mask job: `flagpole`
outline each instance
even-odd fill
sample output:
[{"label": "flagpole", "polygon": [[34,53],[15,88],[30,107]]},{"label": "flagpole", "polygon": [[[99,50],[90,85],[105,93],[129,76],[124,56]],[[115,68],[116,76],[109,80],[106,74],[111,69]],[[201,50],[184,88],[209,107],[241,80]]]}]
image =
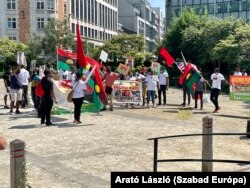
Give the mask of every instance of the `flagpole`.
[{"label": "flagpole", "polygon": [[181,53],[182,57],[184,61],[185,65],[185,67],[187,63],[185,58],[182,52]]},{"label": "flagpole", "polygon": [[87,77],[85,81],[86,84],[92,75],[97,66],[96,64],[92,69],[88,76]]},{"label": "flagpole", "polygon": [[175,63],[177,67],[180,71],[183,75],[183,72],[178,66],[176,63],[175,61]]},{"label": "flagpole", "polygon": [[[202,76],[198,70],[195,71],[202,77],[200,78],[203,78],[206,82],[206,79]],[[187,65],[186,60],[182,52],[181,53],[181,54],[185,63],[185,65],[186,63]],[[213,87],[208,83],[208,82],[207,80],[206,84],[211,88]]]}]

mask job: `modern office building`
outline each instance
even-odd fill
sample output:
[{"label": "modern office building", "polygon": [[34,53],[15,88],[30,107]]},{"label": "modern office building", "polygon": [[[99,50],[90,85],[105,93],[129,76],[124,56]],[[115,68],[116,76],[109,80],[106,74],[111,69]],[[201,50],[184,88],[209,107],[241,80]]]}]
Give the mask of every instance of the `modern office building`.
[{"label": "modern office building", "polygon": [[68,25],[73,33],[75,33],[77,20],[79,21],[81,33],[88,42],[94,45],[102,45],[103,41],[111,39],[111,37],[117,34],[118,12],[118,0],[0,0],[0,37],[7,37],[12,40],[16,40],[26,43],[33,32],[42,33],[45,25],[52,19],[61,20],[66,20]]},{"label": "modern office building", "polygon": [[110,40],[113,36],[117,35],[118,27],[118,0],[71,0],[70,22],[71,26],[70,26],[73,33],[75,33],[76,29],[76,24],[78,20],[80,27],[80,31],[83,36],[87,41],[87,42],[96,46],[103,46],[103,41]]},{"label": "modern office building", "polygon": [[174,14],[177,15],[181,14],[182,11],[186,8],[194,8],[195,12],[198,14],[204,14],[207,9],[208,14],[212,16],[223,18],[231,16],[237,18],[241,18],[249,21],[250,19],[250,0],[166,0],[166,24],[168,27],[170,23]]},{"label": "modern office building", "polygon": [[[146,46],[146,50],[148,51],[152,51],[156,49],[156,45],[157,39],[161,40],[162,36],[158,37],[162,34],[161,30],[159,35],[159,30],[160,30],[164,28],[164,21],[162,21],[162,14],[158,14],[158,8],[157,11],[153,8],[151,7],[150,3],[146,0],[121,0],[119,1],[118,10],[118,19],[120,24],[122,24],[123,29],[125,32],[134,33],[142,36],[145,38]],[[160,9],[159,12],[161,12]]]}]

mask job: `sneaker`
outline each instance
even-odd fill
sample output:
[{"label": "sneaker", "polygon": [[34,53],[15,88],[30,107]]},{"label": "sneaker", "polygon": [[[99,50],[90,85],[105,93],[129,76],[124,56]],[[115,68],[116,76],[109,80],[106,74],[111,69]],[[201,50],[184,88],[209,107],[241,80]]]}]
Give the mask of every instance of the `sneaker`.
[{"label": "sneaker", "polygon": [[149,105],[150,104],[147,104],[147,108],[150,108]]},{"label": "sneaker", "polygon": [[45,122],[43,121],[41,121],[41,125],[45,124]]},{"label": "sneaker", "polygon": [[113,111],[113,108],[110,108],[110,111]]},{"label": "sneaker", "polygon": [[218,113],[218,110],[215,110],[211,113]]},{"label": "sneaker", "polygon": [[218,105],[218,109],[216,110],[221,110],[221,109]]},{"label": "sneaker", "polygon": [[156,105],[154,103],[153,108],[156,108]]},{"label": "sneaker", "polygon": [[201,110],[203,110],[202,106],[200,109]]},{"label": "sneaker", "polygon": [[162,104],[160,103],[156,104],[160,106]]},{"label": "sneaker", "polygon": [[47,125],[45,126],[49,126],[56,125],[54,123],[50,122],[45,124]]},{"label": "sneaker", "polygon": [[197,109],[197,106],[193,107],[196,109]]},{"label": "sneaker", "polygon": [[5,104],[4,109],[10,109],[10,107],[6,105]]},{"label": "sneaker", "polygon": [[187,104],[183,103],[180,105],[185,107],[186,105]]},{"label": "sneaker", "polygon": [[10,110],[9,114],[12,115],[14,115],[13,110]]},{"label": "sneaker", "polygon": [[77,121],[76,119],[75,124],[81,124],[83,122],[79,121]]},{"label": "sneaker", "polygon": [[21,114],[23,113],[18,110],[17,109],[15,113],[17,114]]},{"label": "sneaker", "polygon": [[106,108],[103,108],[99,111],[106,111]]}]

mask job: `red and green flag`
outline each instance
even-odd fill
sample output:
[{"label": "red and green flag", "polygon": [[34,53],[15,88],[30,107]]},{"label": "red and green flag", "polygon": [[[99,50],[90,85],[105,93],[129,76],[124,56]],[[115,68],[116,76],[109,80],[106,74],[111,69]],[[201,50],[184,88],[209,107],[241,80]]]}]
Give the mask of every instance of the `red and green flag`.
[{"label": "red and green flag", "polygon": [[74,65],[74,61],[77,59],[77,55],[74,53],[67,52],[59,48],[57,48],[57,69],[60,70],[65,70],[70,71],[70,66],[73,66]]},{"label": "red and green flag", "polygon": [[200,78],[201,80],[201,75],[199,73],[196,69],[192,67],[188,73],[187,74],[184,81],[185,84],[193,98],[194,98],[195,84]]}]

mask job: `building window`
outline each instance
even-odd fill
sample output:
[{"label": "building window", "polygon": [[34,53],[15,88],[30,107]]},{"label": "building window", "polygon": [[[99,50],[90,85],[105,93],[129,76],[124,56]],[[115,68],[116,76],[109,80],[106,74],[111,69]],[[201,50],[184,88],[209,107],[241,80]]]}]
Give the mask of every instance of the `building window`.
[{"label": "building window", "polygon": [[16,9],[16,1],[14,0],[7,0],[7,8],[8,10],[12,10]]},{"label": "building window", "polygon": [[8,29],[16,29],[16,18],[8,18]]},{"label": "building window", "polygon": [[67,5],[68,4],[64,3],[64,10],[63,8],[64,12],[64,16],[68,17],[67,16]]},{"label": "building window", "polygon": [[47,0],[47,9],[50,10],[54,10],[54,0]]},{"label": "building window", "polygon": [[44,9],[44,1],[40,0],[37,0],[37,9],[42,10]]},{"label": "building window", "polygon": [[9,38],[8,36],[9,40],[16,41],[17,40],[16,36],[9,36]]},{"label": "building window", "polygon": [[44,18],[37,18],[37,28],[39,29],[43,29],[44,27]]},{"label": "building window", "polygon": [[71,25],[72,29],[72,33],[76,34],[75,33],[75,24],[73,22]]}]

